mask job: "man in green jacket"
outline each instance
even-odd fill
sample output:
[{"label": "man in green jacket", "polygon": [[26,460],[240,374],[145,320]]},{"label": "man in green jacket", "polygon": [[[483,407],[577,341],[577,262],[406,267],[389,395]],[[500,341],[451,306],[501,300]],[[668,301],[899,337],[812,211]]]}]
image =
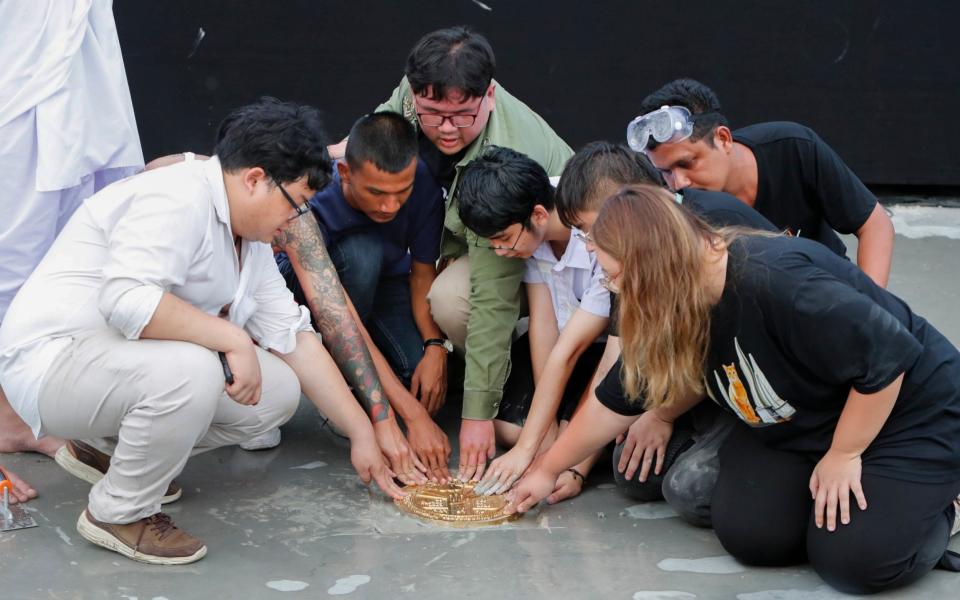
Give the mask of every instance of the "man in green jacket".
[{"label": "man in green jacket", "polygon": [[[457,212],[457,185],[462,170],[490,144],[521,151],[541,164],[550,176],[559,176],[572,150],[541,117],[494,81],[495,57],[487,39],[463,27],[453,27],[428,33],[416,43],[407,60],[405,75],[387,102],[377,108],[401,113],[418,128],[419,154],[445,191],[446,207],[440,255],[447,265],[435,281],[428,296],[433,317],[466,362],[460,442],[459,477],[464,480],[482,477],[487,460],[495,455],[494,423],[509,370],[512,335],[522,307],[522,262],[498,255],[488,242],[466,229]],[[335,157],[342,145],[330,149]]]}]

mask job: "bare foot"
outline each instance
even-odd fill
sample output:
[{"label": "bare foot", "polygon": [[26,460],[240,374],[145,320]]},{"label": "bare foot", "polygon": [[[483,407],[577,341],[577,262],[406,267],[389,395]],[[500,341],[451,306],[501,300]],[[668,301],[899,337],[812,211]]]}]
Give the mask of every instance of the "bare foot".
[{"label": "bare foot", "polygon": [[37,440],[28,426],[11,407],[0,388],[0,453],[25,452],[38,452],[53,457],[58,449],[66,442],[58,437],[46,436]]},{"label": "bare foot", "polygon": [[5,467],[0,464],[0,470],[13,485],[13,489],[10,495],[10,503],[22,503],[37,497],[37,491],[30,486],[18,476]]}]

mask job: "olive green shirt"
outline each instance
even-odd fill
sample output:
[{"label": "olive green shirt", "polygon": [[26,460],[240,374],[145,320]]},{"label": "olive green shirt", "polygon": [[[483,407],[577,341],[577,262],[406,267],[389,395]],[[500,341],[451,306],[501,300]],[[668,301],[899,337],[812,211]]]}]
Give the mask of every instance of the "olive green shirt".
[{"label": "olive green shirt", "polygon": [[[470,313],[467,326],[465,376],[462,417],[466,419],[488,420],[496,417],[510,366],[510,351],[513,330],[519,317],[522,304],[522,277],[524,270],[524,260],[498,256],[491,248],[477,246],[477,236],[463,225],[458,215],[456,190],[462,170],[489,145],[507,147],[527,155],[542,165],[550,176],[559,176],[573,151],[540,116],[497,84],[494,108],[481,134],[467,149],[463,158],[456,166],[456,175],[448,195],[440,253],[446,258],[456,258],[467,255],[470,261]],[[418,127],[412,91],[405,76],[387,102],[378,107],[377,111],[389,110],[400,113]]]}]

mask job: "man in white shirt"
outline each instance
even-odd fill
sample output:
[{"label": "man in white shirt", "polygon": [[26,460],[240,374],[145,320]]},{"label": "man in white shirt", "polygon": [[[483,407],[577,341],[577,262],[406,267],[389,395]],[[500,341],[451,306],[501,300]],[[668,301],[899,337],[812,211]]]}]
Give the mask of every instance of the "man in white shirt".
[{"label": "man in white shirt", "polygon": [[[57,459],[73,473],[95,483],[77,529],[84,538],[136,560],[154,564],[187,564],[206,555],[204,543],[176,527],[160,509],[161,502],[176,499],[169,486],[192,453],[241,442],[276,427],[293,416],[301,391],[352,439],[352,462],[365,483],[373,479],[391,496],[401,496],[374,438],[372,426],[310,326],[308,311],[296,305],[276,268],[269,242],[307,209],[306,201],[330,179],[318,110],[266,98],[230,113],[221,126],[214,157],[144,173],[112,185],[84,202],[14,300],[0,329],[0,375],[12,406],[38,436],[48,434],[72,439],[115,438],[113,444],[101,439],[82,445],[68,444]],[[372,415],[389,410],[385,402],[370,409]]]},{"label": "man in white shirt", "polygon": [[[492,147],[470,164],[462,175],[458,209],[462,222],[501,255],[526,260],[525,282],[530,315],[528,352],[518,352],[523,336],[514,345],[512,370],[495,424],[499,443],[514,447],[492,463],[476,490],[481,493],[504,492],[520,477],[539,452],[546,450],[572,415],[599,368],[602,377],[615,358],[615,351],[601,364],[605,351],[602,335],[606,331],[610,310],[609,292],[603,287],[601,269],[576,231],[562,224],[554,207],[554,191],[543,167],[528,157],[511,149]],[[548,501],[552,503],[577,495],[596,457],[591,457],[562,476]]]},{"label": "man in white shirt", "polygon": [[[143,159],[110,0],[36,0],[29,2],[0,2],[0,112],[0,180],[4,181],[0,203],[0,324],[14,295],[39,262],[80,202],[109,184],[142,170]],[[64,442],[52,435],[38,440],[11,408],[0,388],[0,452],[37,451],[52,456]],[[7,474],[14,483],[12,499],[23,502],[37,493],[9,470]]]}]

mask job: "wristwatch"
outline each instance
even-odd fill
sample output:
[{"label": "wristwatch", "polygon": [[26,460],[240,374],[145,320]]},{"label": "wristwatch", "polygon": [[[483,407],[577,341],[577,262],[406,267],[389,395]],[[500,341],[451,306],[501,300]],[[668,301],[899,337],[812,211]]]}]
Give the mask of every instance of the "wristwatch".
[{"label": "wristwatch", "polygon": [[442,347],[448,354],[453,352],[454,348],[452,343],[449,339],[437,338],[432,338],[424,341],[423,346],[425,350],[429,346],[433,346],[433,345]]}]

